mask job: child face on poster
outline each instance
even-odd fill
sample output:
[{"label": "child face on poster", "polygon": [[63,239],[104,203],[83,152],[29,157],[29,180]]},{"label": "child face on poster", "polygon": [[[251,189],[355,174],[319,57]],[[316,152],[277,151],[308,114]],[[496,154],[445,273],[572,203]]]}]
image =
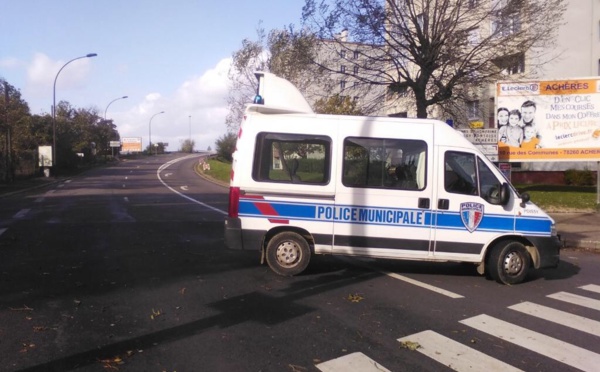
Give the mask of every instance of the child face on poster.
[{"label": "child face on poster", "polygon": [[508,119],[509,125],[512,127],[518,126],[520,123],[521,116],[517,113],[511,112]]},{"label": "child face on poster", "polygon": [[526,125],[524,128],[524,136],[526,140],[530,140],[535,137],[536,137],[536,129],[529,125]]}]

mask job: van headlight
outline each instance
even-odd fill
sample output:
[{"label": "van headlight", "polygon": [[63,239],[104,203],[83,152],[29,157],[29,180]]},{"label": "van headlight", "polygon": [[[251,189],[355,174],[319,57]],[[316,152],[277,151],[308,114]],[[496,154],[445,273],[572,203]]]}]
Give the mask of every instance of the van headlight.
[{"label": "van headlight", "polygon": [[553,224],[551,226],[551,236],[555,236],[559,235],[557,233],[556,225],[554,224]]}]

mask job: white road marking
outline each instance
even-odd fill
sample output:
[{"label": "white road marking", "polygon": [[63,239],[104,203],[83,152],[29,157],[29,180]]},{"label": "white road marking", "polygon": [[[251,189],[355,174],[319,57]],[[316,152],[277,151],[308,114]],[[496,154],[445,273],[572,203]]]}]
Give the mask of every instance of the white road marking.
[{"label": "white road marking", "polygon": [[600,293],[600,287],[599,285],[589,284],[591,285],[587,285],[579,287],[581,289],[588,290],[586,291],[591,291],[596,293]]},{"label": "white road marking", "polygon": [[164,177],[165,175],[165,177],[169,177],[173,174],[171,173],[165,173]]},{"label": "white road marking", "polygon": [[418,344],[417,351],[442,364],[456,371],[475,371],[502,372],[507,371],[517,372],[521,370],[483,353],[430,330],[428,330],[398,339],[399,342],[408,342]]},{"label": "white road marking", "polygon": [[43,197],[39,197],[33,201],[36,203],[40,203],[44,201],[46,199]]},{"label": "white road marking", "polygon": [[56,190],[49,190],[49,191],[44,194],[51,194],[55,193]]},{"label": "white road marking", "polygon": [[128,197],[124,197],[124,200],[127,204],[129,201]]},{"label": "white road marking", "polygon": [[13,216],[14,219],[20,219],[26,216],[30,209],[22,209]]},{"label": "white road marking", "polygon": [[0,235],[2,235],[7,229],[8,228],[0,228]]},{"label": "white road marking", "polygon": [[351,354],[324,362],[315,366],[321,371],[326,372],[348,372],[352,371],[361,372],[390,372],[390,371],[365,355],[364,353],[356,352]]},{"label": "white road marking", "polygon": [[64,181],[66,182],[64,183],[69,183],[73,180],[69,179]]},{"label": "white road marking", "polygon": [[176,162],[186,159],[186,158],[198,156],[199,155],[189,155],[184,157],[183,157],[172,160],[162,165],[158,168],[156,173],[157,177],[162,184],[167,188],[173,192],[186,199],[192,202],[222,214],[226,216],[227,212],[204,203],[198,201],[190,197],[185,195],[169,186],[163,181],[160,175],[160,172]]},{"label": "white road marking", "polygon": [[387,272],[382,272],[389,276],[406,282],[415,285],[452,298],[456,299],[460,298],[464,298],[464,296],[445,290],[441,288],[437,287],[406,277],[395,273]]},{"label": "white road marking", "polygon": [[533,351],[552,359],[566,364],[584,371],[597,371],[600,364],[600,355],[582,348],[559,340],[498,319],[483,314],[460,321],[462,323],[473,328],[517,345]]},{"label": "white road marking", "polygon": [[56,187],[61,188],[62,188],[66,185],[64,184],[60,184]]},{"label": "white road marking", "polygon": [[524,302],[508,307],[508,308],[533,316],[587,333],[597,336],[600,336],[600,322],[573,314],[548,307],[528,302]]},{"label": "white road marking", "polygon": [[188,186],[181,186],[180,188],[184,191],[188,191]]},{"label": "white road marking", "polygon": [[547,297],[574,304],[596,310],[600,310],[600,300],[593,299],[582,296],[577,295],[566,292],[559,292],[554,294],[548,295]]}]

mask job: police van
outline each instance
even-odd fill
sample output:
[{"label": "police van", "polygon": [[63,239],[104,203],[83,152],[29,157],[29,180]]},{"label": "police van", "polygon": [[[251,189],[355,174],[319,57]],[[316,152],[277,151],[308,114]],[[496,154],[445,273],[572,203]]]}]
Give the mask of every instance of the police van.
[{"label": "police van", "polygon": [[520,195],[495,166],[460,133],[445,123],[437,120],[325,115],[315,114],[301,93],[288,81],[269,73],[256,73],[260,85],[254,103],[248,105],[238,135],[231,173],[228,215],[225,222],[225,244],[232,249],[257,250],[275,273],[289,276],[301,273],[314,255],[325,254],[439,262],[464,262],[476,264],[478,272],[506,284],[515,284],[524,280],[529,270],[556,267],[559,262],[560,241],[551,218],[530,201],[527,194]]}]

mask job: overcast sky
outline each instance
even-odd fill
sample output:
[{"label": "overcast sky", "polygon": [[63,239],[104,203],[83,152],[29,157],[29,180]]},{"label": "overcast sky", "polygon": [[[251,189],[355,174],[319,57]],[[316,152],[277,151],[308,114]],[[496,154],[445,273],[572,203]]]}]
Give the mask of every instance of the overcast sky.
[{"label": "overcast sky", "polygon": [[96,107],[102,117],[111,100],[125,96],[129,98],[116,100],[108,107],[107,118],[114,120],[121,137],[142,137],[144,149],[148,143],[150,119],[154,114],[165,111],[152,120],[152,142],[168,142],[170,152],[179,149],[181,142],[191,136],[198,149],[215,148],[214,141],[227,131],[224,122],[226,114],[227,74],[232,53],[240,48],[243,38],[256,39],[256,30],[261,20],[266,31],[291,24],[299,25],[304,0],[225,0],[213,1],[191,0],[0,0],[0,77],[19,90],[33,114],[51,113],[54,80],[60,68],[69,60],[97,52],[97,57],[80,59],[72,62],[60,72],[56,85],[56,102],[65,100],[78,109]]}]

